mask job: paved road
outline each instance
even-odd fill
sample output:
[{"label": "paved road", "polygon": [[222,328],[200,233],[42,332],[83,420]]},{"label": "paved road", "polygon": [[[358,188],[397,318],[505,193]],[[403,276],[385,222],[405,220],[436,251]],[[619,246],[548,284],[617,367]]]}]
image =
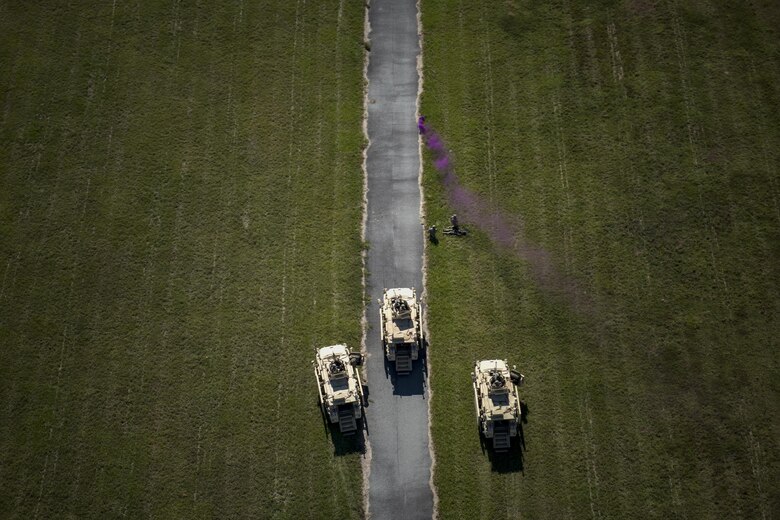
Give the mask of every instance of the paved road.
[{"label": "paved road", "polygon": [[372,455],[369,483],[369,513],[374,520],[431,518],[433,503],[430,481],[431,462],[428,447],[428,395],[422,362],[416,362],[412,374],[396,378],[392,367],[385,364],[381,343],[377,301],[386,287],[416,287],[419,296],[422,290],[423,231],[420,218],[420,193],[418,179],[420,162],[416,121],[416,103],[418,88],[417,57],[419,50],[416,0],[371,0],[369,13],[371,50],[368,65],[368,132],[370,143],[367,154],[368,195],[366,236],[369,243],[367,258],[368,279],[367,288],[371,301],[367,314],[369,328],[367,333],[369,405],[366,410],[368,434]]}]

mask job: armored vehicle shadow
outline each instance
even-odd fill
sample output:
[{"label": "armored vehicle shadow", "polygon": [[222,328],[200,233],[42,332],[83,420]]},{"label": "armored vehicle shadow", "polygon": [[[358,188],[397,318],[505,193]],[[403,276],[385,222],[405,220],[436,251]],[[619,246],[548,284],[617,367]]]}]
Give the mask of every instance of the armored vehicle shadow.
[{"label": "armored vehicle shadow", "polygon": [[420,354],[420,361],[414,364],[410,372],[399,374],[396,372],[395,363],[388,361],[385,356],[384,360],[385,375],[390,378],[393,388],[393,395],[405,396],[424,395],[428,375],[426,349]]},{"label": "armored vehicle shadow", "polygon": [[517,440],[513,441],[512,445],[508,451],[504,451],[500,453],[495,453],[492,448],[488,448],[488,457],[491,463],[491,470],[500,473],[506,473],[523,472],[524,468],[524,448],[518,438]]},{"label": "armored vehicle shadow", "polygon": [[[368,425],[365,416],[357,422],[358,430],[347,434],[342,433],[338,425],[330,424],[324,414],[321,414],[324,435],[326,439],[330,439],[332,443],[335,456],[342,456],[352,454],[366,454],[366,436],[368,432]],[[318,409],[320,407],[319,400],[317,402]]]},{"label": "armored vehicle shadow", "polygon": [[491,463],[491,470],[500,473],[507,473],[524,472],[524,453],[526,448],[523,427],[519,424],[518,431],[518,435],[513,439],[509,448],[497,452],[493,447],[491,441],[480,434],[480,444],[483,454],[487,455],[488,459]]},{"label": "armored vehicle shadow", "polygon": [[338,456],[342,456],[350,454],[366,454],[366,445],[364,432],[362,431],[348,435],[344,435],[335,428],[331,428],[331,437],[334,449],[334,455]]}]

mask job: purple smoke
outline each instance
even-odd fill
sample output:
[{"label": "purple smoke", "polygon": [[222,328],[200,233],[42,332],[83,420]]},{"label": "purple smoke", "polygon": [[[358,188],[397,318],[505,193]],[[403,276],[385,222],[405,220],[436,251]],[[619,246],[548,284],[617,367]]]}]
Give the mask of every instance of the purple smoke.
[{"label": "purple smoke", "polygon": [[418,127],[426,148],[430,151],[434,166],[440,174],[440,179],[446,191],[449,203],[464,224],[475,226],[488,235],[492,242],[513,251],[529,264],[532,276],[542,288],[564,295],[573,305],[581,310],[591,308],[588,299],[575,280],[556,269],[552,255],[543,248],[530,244],[524,237],[521,220],[493,206],[480,195],[461,185],[455,172],[453,157],[440,135],[427,123],[423,115],[418,121]]},{"label": "purple smoke", "polygon": [[424,134],[426,129],[425,124],[425,116],[420,116],[418,119],[418,130],[421,135]]},{"label": "purple smoke", "polygon": [[503,246],[510,247],[516,244],[516,234],[503,212],[493,209],[479,196],[461,185],[455,172],[452,157],[440,135],[428,125],[424,124],[424,117],[418,121],[426,148],[431,152],[434,166],[441,174],[441,179],[446,189],[450,204],[463,219],[470,224],[475,225],[488,234],[493,241]]}]

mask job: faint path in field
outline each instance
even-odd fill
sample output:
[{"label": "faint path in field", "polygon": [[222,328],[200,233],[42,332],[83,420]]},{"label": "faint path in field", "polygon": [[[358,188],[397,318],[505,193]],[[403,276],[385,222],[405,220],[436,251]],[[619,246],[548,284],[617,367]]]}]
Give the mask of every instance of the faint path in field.
[{"label": "faint path in field", "polygon": [[[485,10],[485,3],[482,3],[482,9],[480,15],[480,22],[483,26],[483,39],[482,44],[483,62],[484,96],[487,101],[487,109],[484,113],[483,123],[487,131],[487,137],[485,146],[486,154],[486,170],[488,178],[488,199],[491,205],[495,203],[497,166],[496,159],[495,116],[495,102],[491,46],[490,40],[491,28],[487,21]],[[498,292],[498,276],[493,276],[492,281],[492,290],[495,306],[500,307],[495,299]]]},{"label": "faint path in field", "polygon": [[[88,169],[86,175],[86,181],[83,190],[77,198],[82,201],[79,213],[78,224],[71,246],[73,262],[70,268],[70,283],[65,307],[67,311],[63,328],[56,373],[55,389],[48,434],[46,441],[49,447],[46,453],[41,473],[38,493],[33,513],[33,518],[40,518],[44,497],[47,493],[47,480],[53,480],[56,475],[60,452],[60,446],[57,437],[64,421],[60,418],[66,405],[60,400],[60,391],[63,386],[63,380],[69,377],[65,370],[66,358],[75,343],[74,330],[76,317],[78,310],[73,306],[75,289],[80,285],[80,269],[84,252],[86,214],[92,187],[93,169]],[[111,56],[116,5],[114,0],[112,7],[108,40],[105,52],[106,57],[103,80],[105,82],[109,68]],[[89,109],[95,95],[94,84],[90,82],[86,95],[85,106]],[[108,130],[105,170],[111,154],[113,127]],[[62,168],[58,166],[52,193],[59,193],[59,185]],[[68,151],[63,144],[59,154],[60,166]],[[37,250],[41,251],[48,238],[44,235]],[[36,172],[40,164],[41,155],[39,150],[35,164]],[[52,211],[56,201],[56,195],[52,195],[50,211]],[[1,298],[5,287],[6,277],[4,274],[0,296]],[[77,37],[73,53],[77,52],[80,36]],[[17,264],[21,256],[21,250],[16,255]],[[29,214],[32,198],[25,211]],[[6,275],[10,265],[9,259]]]},{"label": "faint path in field", "polygon": [[[684,21],[680,12],[680,2],[675,0],[669,3],[673,34],[673,42],[679,71],[690,154],[692,175],[698,190],[698,210],[703,218],[706,218],[706,229],[702,231],[704,242],[708,243],[710,271],[713,286],[720,287],[722,308],[733,318],[730,290],[723,263],[718,231],[711,219],[707,218],[709,214],[702,179],[715,174],[707,163],[708,135],[698,116],[700,109],[696,97],[696,89],[694,85],[694,75],[689,64],[689,46]],[[762,518],[766,518],[770,509],[764,494],[763,482],[767,467],[761,456],[761,447],[754,437],[748,421],[744,418],[743,423],[748,432],[745,436],[746,450],[749,454],[752,476]],[[685,514],[680,496],[680,489],[683,476],[673,459],[669,464],[668,474],[671,488],[674,481],[678,484],[672,488],[673,502],[681,513]],[[777,215],[777,201],[775,193],[774,176],[769,174],[770,183],[769,187]],[[711,353],[708,343],[700,346],[702,356],[707,356]],[[759,138],[759,146],[763,149],[767,149],[763,139]],[[674,430],[672,425],[668,426],[670,440]],[[731,190],[728,186],[729,199],[734,200]],[[741,406],[737,411],[742,414]],[[710,488],[714,487],[714,483],[710,483]]]},{"label": "faint path in field", "polygon": [[368,478],[368,513],[372,519],[427,519],[433,517],[433,495],[431,485],[431,460],[429,448],[427,383],[422,361],[417,361],[411,375],[397,377],[385,368],[377,303],[385,287],[414,287],[422,294],[423,233],[421,228],[420,153],[416,124],[419,78],[417,69],[419,52],[418,9],[416,0],[372,0],[368,14],[370,47],[367,71],[368,78],[366,176],[367,184],[365,237],[370,246],[366,256],[366,292],[369,303],[366,313],[367,380],[370,388],[369,404],[366,410],[371,457]]},{"label": "faint path in field", "polygon": [[579,412],[581,427],[581,434],[584,444],[583,451],[586,465],[588,489],[589,495],[591,514],[594,520],[603,517],[598,506],[599,501],[600,487],[596,461],[598,460],[597,450],[593,428],[593,419],[590,407],[589,397],[587,395],[582,401]]},{"label": "faint path in field", "polygon": [[[301,140],[296,138],[296,125],[301,109],[298,105],[299,90],[298,59],[299,48],[304,45],[301,27],[303,23],[302,0],[297,0],[295,8],[295,22],[293,30],[293,38],[292,55],[290,61],[291,66],[290,87],[289,130],[290,130],[287,174],[285,181],[288,190],[292,189],[292,179],[300,173],[301,166],[300,161],[302,149]],[[282,352],[288,347],[286,337],[288,289],[291,293],[293,288],[288,288],[289,258],[295,258],[295,229],[290,230],[290,221],[294,221],[294,213],[297,209],[293,207],[285,213],[283,229],[279,230],[286,238],[289,234],[289,239],[285,238],[282,254],[282,272],[279,337],[279,347]],[[287,508],[290,490],[286,488],[286,484],[280,473],[282,469],[279,450],[274,450],[273,488],[271,498],[277,511],[284,512]],[[277,380],[275,411],[275,425],[274,438],[281,438],[284,425],[283,414],[284,414],[282,397],[285,393],[284,382],[286,378],[282,370]]]},{"label": "faint path in field", "polygon": [[[704,128],[694,119],[697,109],[688,61],[688,55],[686,37],[677,7],[677,2],[671,4],[672,25],[674,37],[674,43],[679,69],[685,109],[686,123],[691,158],[693,163],[693,170],[698,174],[694,176],[698,190],[698,209],[702,215],[706,215],[702,183],[699,178],[707,169],[702,159],[704,155],[701,151],[701,143],[705,141]],[[723,288],[724,296],[728,294],[729,290],[723,269],[718,259],[722,256],[717,234],[711,222],[707,222],[708,236],[706,240],[709,246],[710,259],[713,281]],[[722,302],[724,307],[729,308],[725,296]]]}]

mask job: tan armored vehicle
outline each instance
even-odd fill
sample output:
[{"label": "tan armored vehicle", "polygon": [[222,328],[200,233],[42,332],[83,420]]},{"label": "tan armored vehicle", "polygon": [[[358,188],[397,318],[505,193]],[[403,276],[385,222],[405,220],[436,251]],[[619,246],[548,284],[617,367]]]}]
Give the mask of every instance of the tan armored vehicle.
[{"label": "tan armored vehicle", "polygon": [[395,288],[391,289],[385,289],[383,298],[380,302],[380,312],[381,334],[387,360],[395,363],[396,373],[400,375],[409,373],[412,369],[412,362],[418,359],[422,346],[421,319],[420,308],[414,288]]},{"label": "tan armored vehicle", "polygon": [[317,349],[313,364],[319,392],[319,400],[323,413],[331,424],[338,424],[340,431],[344,434],[354,434],[358,428],[358,420],[362,418],[363,392],[362,384],[357,366],[362,365],[362,356],[358,353],[351,353],[346,345],[340,344]]},{"label": "tan armored vehicle", "polygon": [[517,386],[522,385],[523,375],[513,369],[509,369],[506,360],[483,360],[476,361],[472,375],[478,427],[480,434],[493,441],[493,447],[496,452],[506,451],[510,449],[512,437],[518,436],[521,409]]}]

